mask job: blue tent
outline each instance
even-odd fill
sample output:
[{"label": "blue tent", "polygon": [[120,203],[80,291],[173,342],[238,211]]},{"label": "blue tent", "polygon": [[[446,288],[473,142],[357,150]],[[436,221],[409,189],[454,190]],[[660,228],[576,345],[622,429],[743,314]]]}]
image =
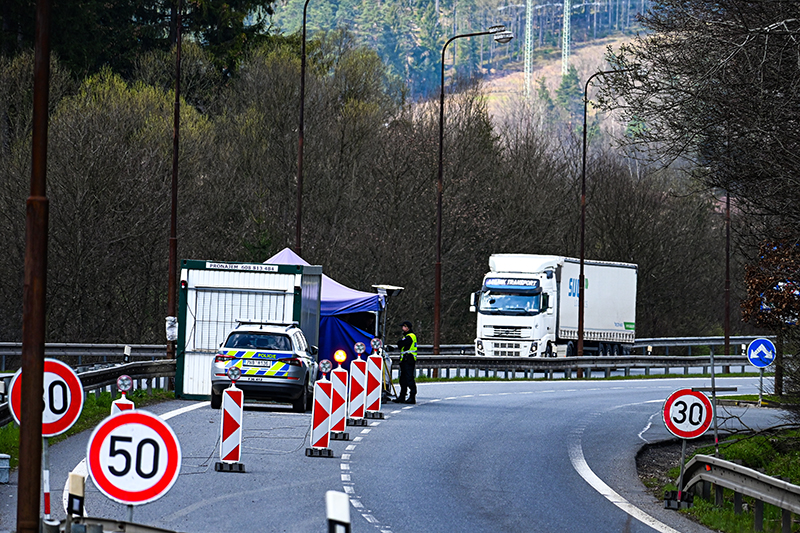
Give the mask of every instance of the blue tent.
[{"label": "blue tent", "polygon": [[[367,349],[366,353],[372,353],[370,342],[375,335],[375,331],[369,332],[354,325],[364,323],[364,313],[374,314],[373,324],[377,323],[377,313],[385,307],[384,295],[359,291],[345,286],[335,281],[323,273],[322,279],[319,341],[319,349],[320,359],[327,359],[333,361],[333,353],[342,348],[348,355],[347,362],[342,365],[349,370],[349,361],[355,358],[354,343],[363,342]],[[310,265],[290,249],[286,248],[264,262],[269,264]]]}]

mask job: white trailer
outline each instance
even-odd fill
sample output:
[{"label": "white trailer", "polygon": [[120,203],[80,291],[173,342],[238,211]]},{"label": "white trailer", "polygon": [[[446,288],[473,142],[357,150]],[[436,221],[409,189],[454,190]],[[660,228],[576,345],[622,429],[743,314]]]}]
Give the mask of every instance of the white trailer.
[{"label": "white trailer", "polygon": [[[472,294],[470,310],[477,313],[476,354],[488,356],[576,356],[578,333],[578,295],[580,263],[579,259],[557,256],[518,254],[493,254],[489,261],[490,271],[484,277],[481,290]],[[585,260],[584,265],[584,352],[593,352],[602,355],[629,353],[635,339],[635,323],[637,276],[637,264]]]},{"label": "white trailer", "polygon": [[176,381],[176,396],[189,399],[208,399],[211,390],[210,369],[216,350],[240,321],[287,323],[298,322],[310,346],[318,346],[319,336],[322,266],[285,265],[184,260],[182,264],[179,299]]}]

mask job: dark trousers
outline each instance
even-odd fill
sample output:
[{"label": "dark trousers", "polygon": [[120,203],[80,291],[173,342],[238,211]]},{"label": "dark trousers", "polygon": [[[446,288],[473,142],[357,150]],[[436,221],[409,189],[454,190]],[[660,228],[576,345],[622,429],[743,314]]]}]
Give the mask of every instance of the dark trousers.
[{"label": "dark trousers", "polygon": [[415,362],[412,357],[410,361],[404,361],[400,363],[400,377],[399,375],[400,390],[399,399],[404,400],[406,397],[407,388],[409,393],[409,399],[415,399],[417,388],[415,382]]}]

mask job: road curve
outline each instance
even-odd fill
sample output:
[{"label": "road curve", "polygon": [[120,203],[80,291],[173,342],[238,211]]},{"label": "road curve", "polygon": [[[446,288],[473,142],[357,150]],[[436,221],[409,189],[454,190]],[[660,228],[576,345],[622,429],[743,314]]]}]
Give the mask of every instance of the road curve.
[{"label": "road curve", "polygon": [[[661,503],[645,492],[635,473],[634,455],[642,444],[670,438],[659,416],[662,401],[675,389],[709,385],[707,378],[671,380],[441,383],[420,384],[417,406],[384,405],[385,419],[365,428],[348,427],[350,442],[331,442],[334,458],[305,458],[310,416],[292,413],[282,406],[249,406],[245,409],[243,459],[247,473],[220,473],[213,470],[218,457],[219,412],[193,402],[169,402],[148,408],[157,414],[171,414],[168,421],[180,440],[183,456],[182,474],[167,496],[134,509],[135,522],[186,532],[241,531],[325,531],[324,493],[332,489],[350,494],[353,531],[415,532],[424,531],[482,531],[707,532],[674,512],[662,509]],[[53,502],[59,502],[67,473],[84,459],[90,431],[51,446]],[[88,481],[86,503],[89,515],[125,519],[126,507],[106,498]],[[10,485],[0,486],[0,532],[14,529],[16,509],[15,473]],[[769,425],[775,414],[764,409],[737,410],[749,426]],[[757,378],[718,378],[718,386],[738,386],[740,393],[757,392]],[[64,517],[59,504],[53,516]]]}]

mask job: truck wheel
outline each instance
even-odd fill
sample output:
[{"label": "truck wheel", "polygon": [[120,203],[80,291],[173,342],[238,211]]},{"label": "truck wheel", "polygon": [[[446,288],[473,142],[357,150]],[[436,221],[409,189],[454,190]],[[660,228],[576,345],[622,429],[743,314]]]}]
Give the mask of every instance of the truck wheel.
[{"label": "truck wheel", "polygon": [[567,344],[566,349],[566,355],[567,357],[571,357],[575,356],[575,347],[573,342],[569,341]]},{"label": "truck wheel", "polygon": [[598,355],[600,356],[604,356],[608,355],[607,346],[606,344],[602,343],[601,342],[598,346]]},{"label": "truck wheel", "polygon": [[221,393],[217,394],[212,387],[211,395],[211,399],[210,403],[212,409],[220,409],[221,407],[222,399],[222,395]]},{"label": "truck wheel", "polygon": [[544,353],[544,357],[548,357],[549,358],[554,357],[553,347],[552,343],[548,342],[545,349]]},{"label": "truck wheel", "polygon": [[617,356],[621,355],[622,349],[621,351],[621,346],[618,344],[614,344],[612,348],[612,355]]},{"label": "truck wheel", "polygon": [[307,380],[302,388],[302,391],[300,397],[292,402],[292,407],[294,412],[302,413],[306,412],[308,403],[308,384]]}]

